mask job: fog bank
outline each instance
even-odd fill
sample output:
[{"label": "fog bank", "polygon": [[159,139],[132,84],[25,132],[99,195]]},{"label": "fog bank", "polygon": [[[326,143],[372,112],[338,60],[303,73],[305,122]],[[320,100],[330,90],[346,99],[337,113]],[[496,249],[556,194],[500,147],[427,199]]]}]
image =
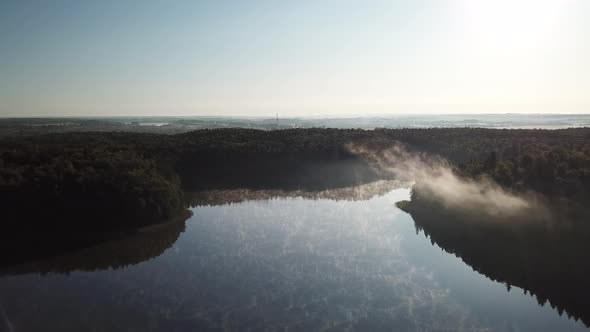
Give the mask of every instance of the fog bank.
[{"label": "fog bank", "polygon": [[348,146],[349,151],[369,161],[371,165],[380,171],[401,181],[414,181],[414,189],[418,189],[421,195],[429,195],[449,208],[468,210],[480,214],[485,214],[493,216],[510,216],[534,213],[540,216],[546,214],[526,195],[518,195],[506,191],[491,179],[486,177],[475,179],[460,177],[446,160],[423,153],[416,153],[410,152],[400,144],[394,145],[390,148],[377,151],[358,144],[352,144]]}]

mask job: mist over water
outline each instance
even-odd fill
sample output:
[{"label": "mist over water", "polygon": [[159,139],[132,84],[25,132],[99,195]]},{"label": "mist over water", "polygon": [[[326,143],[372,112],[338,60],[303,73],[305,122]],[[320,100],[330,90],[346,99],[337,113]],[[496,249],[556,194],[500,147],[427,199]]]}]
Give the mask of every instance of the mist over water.
[{"label": "mist over water", "polygon": [[502,217],[534,214],[538,218],[546,219],[547,212],[537,204],[529,194],[517,194],[506,191],[491,179],[487,177],[483,177],[476,179],[471,179],[459,176],[447,160],[424,153],[409,152],[402,144],[397,144],[387,149],[381,150],[376,150],[357,144],[350,144],[348,147],[349,151],[364,158],[380,171],[399,180],[415,182],[414,189],[418,189],[421,195],[429,195],[431,199],[441,202],[445,207],[497,217]]}]

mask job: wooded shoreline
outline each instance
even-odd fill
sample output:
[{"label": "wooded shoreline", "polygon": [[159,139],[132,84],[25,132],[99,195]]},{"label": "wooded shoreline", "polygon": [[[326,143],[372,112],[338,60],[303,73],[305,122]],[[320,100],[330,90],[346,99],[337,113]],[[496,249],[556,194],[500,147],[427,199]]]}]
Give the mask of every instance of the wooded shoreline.
[{"label": "wooded shoreline", "polygon": [[183,191],[236,188],[292,188],[296,189],[341,187],[373,181],[387,176],[368,160],[349,151],[349,144],[359,144],[375,151],[382,151],[400,143],[412,152],[421,152],[447,159],[459,176],[472,177],[488,176],[510,191],[531,190],[545,195],[579,201],[588,201],[590,184],[590,127],[554,130],[509,130],[462,128],[434,128],[429,129],[389,129],[367,130],[343,129],[296,129],[269,131],[242,129],[201,130],[174,135],[109,132],[86,132],[3,138],[0,142],[0,198],[4,206],[3,228],[8,229],[109,229],[124,226],[132,227],[157,223],[170,218],[184,209]]}]

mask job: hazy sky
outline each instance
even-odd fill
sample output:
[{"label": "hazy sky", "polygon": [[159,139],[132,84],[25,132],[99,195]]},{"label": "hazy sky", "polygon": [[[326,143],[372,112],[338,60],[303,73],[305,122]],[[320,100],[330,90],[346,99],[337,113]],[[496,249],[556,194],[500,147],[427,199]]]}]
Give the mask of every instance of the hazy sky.
[{"label": "hazy sky", "polygon": [[590,0],[460,0],[350,1],[342,0],[196,1],[164,0],[36,1],[0,1],[0,116],[65,115],[268,115],[326,115],[331,114],[540,112],[565,113],[590,113]]}]

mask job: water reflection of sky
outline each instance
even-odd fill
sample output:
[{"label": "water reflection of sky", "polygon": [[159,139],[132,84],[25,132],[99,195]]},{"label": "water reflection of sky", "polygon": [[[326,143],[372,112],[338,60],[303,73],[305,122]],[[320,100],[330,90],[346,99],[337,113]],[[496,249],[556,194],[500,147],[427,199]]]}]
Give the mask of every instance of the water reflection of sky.
[{"label": "water reflection of sky", "polygon": [[561,317],[550,306],[539,307],[534,299],[515,287],[509,293],[504,285],[490,281],[453,256],[442,251],[421,234],[417,236],[411,218],[394,206],[394,202],[409,198],[409,189],[395,189],[386,194],[363,201],[314,200],[296,197],[247,201],[226,205],[197,207],[177,242],[161,256],[122,269],[41,276],[33,274],[0,278],[0,297],[8,320],[18,330],[84,330],[89,326],[99,326],[98,330],[146,330],[185,331],[214,329],[293,330],[390,330],[403,331],[428,330],[487,330],[562,331],[583,329],[583,325]]}]

